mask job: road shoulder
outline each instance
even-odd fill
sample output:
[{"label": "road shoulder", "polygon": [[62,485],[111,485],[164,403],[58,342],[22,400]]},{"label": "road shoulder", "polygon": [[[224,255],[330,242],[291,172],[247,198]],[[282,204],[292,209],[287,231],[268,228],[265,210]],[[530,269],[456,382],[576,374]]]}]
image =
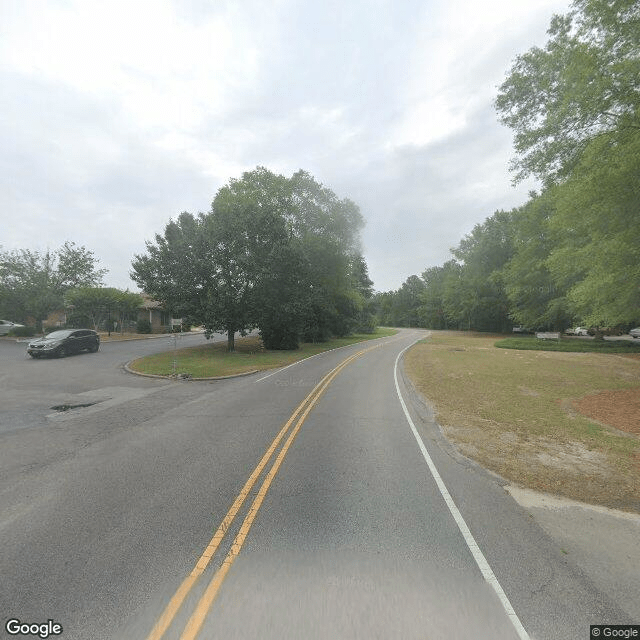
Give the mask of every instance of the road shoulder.
[{"label": "road shoulder", "polygon": [[563,553],[586,574],[599,589],[610,597],[636,621],[640,622],[640,522],[640,515],[620,511],[570,500],[566,498],[540,493],[514,485],[508,485],[504,488],[522,508],[526,509],[545,532],[556,542]]},{"label": "road shoulder", "polygon": [[450,456],[467,466],[481,469],[493,478],[552,540],[566,558],[584,574],[600,592],[605,594],[635,621],[640,622],[640,515],[589,504],[520,487],[462,454],[454,442],[447,438],[442,428],[435,419],[435,413],[429,401],[415,386],[403,366],[402,377],[406,388],[412,396],[412,408],[419,414],[421,419],[437,428],[437,445]]}]

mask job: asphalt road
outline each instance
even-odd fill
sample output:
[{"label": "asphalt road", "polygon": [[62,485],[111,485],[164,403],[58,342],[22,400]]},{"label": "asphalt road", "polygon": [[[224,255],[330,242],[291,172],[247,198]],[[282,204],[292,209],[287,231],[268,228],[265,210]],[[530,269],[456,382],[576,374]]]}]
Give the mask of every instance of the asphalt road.
[{"label": "asphalt road", "polygon": [[[500,481],[453,451],[402,375],[400,352],[426,333],[404,329],[396,336],[332,351],[279,371],[216,382],[171,382],[132,376],[121,367],[130,358],[169,347],[168,339],[103,344],[99,353],[36,362],[24,357],[24,345],[0,340],[0,622],[0,638],[14,638],[3,628],[7,619],[62,625],[62,639],[237,638],[440,638],[569,640],[589,638],[589,624],[634,622],[567,557],[552,539],[505,491]],[[51,408],[62,403],[91,405],[61,413]],[[273,451],[249,488],[245,484],[273,446]],[[244,486],[246,497],[233,516]],[[196,335],[184,341],[204,341]]]}]

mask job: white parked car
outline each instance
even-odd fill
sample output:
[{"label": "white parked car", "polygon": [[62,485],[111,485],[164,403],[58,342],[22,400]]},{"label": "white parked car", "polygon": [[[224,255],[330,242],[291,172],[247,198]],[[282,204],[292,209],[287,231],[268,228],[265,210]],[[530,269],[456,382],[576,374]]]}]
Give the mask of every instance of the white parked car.
[{"label": "white parked car", "polygon": [[584,336],[588,336],[589,334],[588,329],[584,327],[576,327],[573,331],[573,335]]},{"label": "white parked car", "polygon": [[526,328],[522,325],[518,325],[520,326],[515,326],[512,328],[512,332],[515,333],[529,333],[529,329]]},{"label": "white parked car", "polygon": [[13,328],[23,327],[24,325],[5,320],[0,320],[0,335],[7,335]]},{"label": "white parked car", "polygon": [[640,327],[635,327],[637,328],[634,328],[629,331],[629,335],[630,335],[634,338],[640,338]]}]

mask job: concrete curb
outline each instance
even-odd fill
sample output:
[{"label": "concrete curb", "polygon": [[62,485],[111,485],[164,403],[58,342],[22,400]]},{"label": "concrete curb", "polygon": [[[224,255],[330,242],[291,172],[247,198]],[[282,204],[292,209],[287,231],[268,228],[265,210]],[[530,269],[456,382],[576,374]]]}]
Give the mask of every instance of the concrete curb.
[{"label": "concrete curb", "polygon": [[169,375],[149,374],[138,372],[130,368],[129,365],[134,361],[132,360],[123,365],[124,370],[131,374],[144,377],[168,380],[183,381],[211,381],[224,380],[247,376],[260,372],[262,370],[255,370],[227,376],[211,377],[206,377],[202,378],[200,377],[178,378],[177,376]]}]

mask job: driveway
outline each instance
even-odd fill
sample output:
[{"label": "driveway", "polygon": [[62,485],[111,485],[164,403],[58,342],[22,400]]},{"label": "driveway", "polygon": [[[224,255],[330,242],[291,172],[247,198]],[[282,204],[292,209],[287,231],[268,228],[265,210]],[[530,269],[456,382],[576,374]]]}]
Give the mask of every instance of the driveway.
[{"label": "driveway", "polygon": [[[123,367],[126,362],[139,357],[172,349],[206,343],[206,338],[200,332],[176,337],[170,335],[123,341],[103,341],[97,353],[84,353],[60,359],[31,359],[26,352],[27,339],[1,338],[0,343],[0,433],[28,427],[43,426],[47,424],[47,416],[55,411],[52,407],[74,404],[81,404],[109,398],[114,402],[130,400],[135,395],[143,396],[148,392],[152,392],[167,381],[154,381],[126,373]],[[225,335],[215,334],[211,339],[215,341],[227,340]]]}]

